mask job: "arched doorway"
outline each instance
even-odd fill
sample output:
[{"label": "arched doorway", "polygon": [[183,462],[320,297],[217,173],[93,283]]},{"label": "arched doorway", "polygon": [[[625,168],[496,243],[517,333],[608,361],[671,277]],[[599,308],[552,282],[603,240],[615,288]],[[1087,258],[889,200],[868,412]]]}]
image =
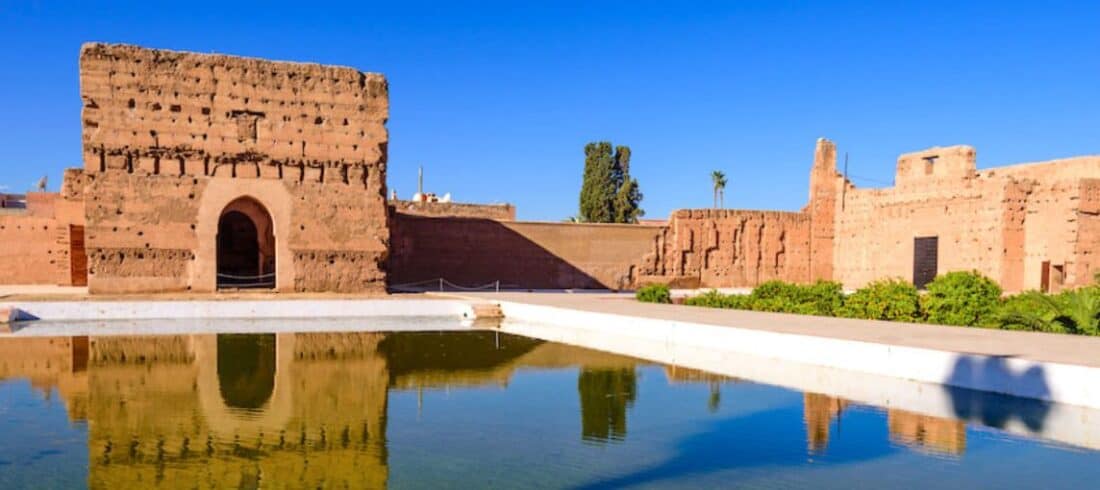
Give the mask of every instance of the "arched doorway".
[{"label": "arched doorway", "polygon": [[244,197],[233,201],[223,210],[219,218],[217,238],[217,289],[274,288],[276,283],[275,270],[275,241],[271,216],[265,208],[254,199]]}]

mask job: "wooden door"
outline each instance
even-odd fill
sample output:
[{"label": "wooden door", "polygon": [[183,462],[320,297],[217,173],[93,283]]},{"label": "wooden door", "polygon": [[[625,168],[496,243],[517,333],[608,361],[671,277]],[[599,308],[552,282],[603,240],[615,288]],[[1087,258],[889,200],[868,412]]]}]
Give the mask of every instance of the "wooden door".
[{"label": "wooden door", "polygon": [[938,237],[918,237],[914,239],[913,272],[913,284],[919,289],[924,289],[926,285],[936,277],[938,270]]},{"label": "wooden door", "polygon": [[70,225],[69,231],[70,249],[70,266],[71,284],[74,286],[87,286],[88,278],[87,257],[85,249],[84,236],[84,226]]},{"label": "wooden door", "polygon": [[1043,261],[1041,265],[1041,278],[1040,291],[1045,292],[1050,292],[1051,290],[1050,278],[1051,266],[1050,261]]}]

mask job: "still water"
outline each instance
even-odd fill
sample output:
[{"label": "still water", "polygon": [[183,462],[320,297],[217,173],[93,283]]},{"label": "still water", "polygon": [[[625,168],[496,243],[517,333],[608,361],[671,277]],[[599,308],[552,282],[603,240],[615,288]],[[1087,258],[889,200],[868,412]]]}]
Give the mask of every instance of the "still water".
[{"label": "still water", "polygon": [[1002,407],[977,423],[857,404],[824,394],[806,393],[566,345],[488,331],[451,332],[233,334],[27,338],[0,338],[0,488],[556,488],[1036,488],[1093,488],[1100,479],[1100,451],[998,430],[1012,421],[1040,433],[1046,405],[1011,399],[982,399],[985,406]]}]

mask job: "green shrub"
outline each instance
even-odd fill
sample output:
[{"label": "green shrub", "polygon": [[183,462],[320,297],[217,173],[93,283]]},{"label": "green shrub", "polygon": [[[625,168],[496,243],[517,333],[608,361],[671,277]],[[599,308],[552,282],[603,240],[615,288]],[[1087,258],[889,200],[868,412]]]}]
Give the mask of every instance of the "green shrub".
[{"label": "green shrub", "polygon": [[636,299],[641,302],[660,303],[671,304],[671,296],[669,286],[656,284],[642,287],[636,291]]},{"label": "green shrub", "polygon": [[833,316],[843,306],[845,299],[842,285],[838,282],[826,281],[818,281],[811,285],[801,287],[802,291],[801,303],[811,309],[811,314],[822,316]]},{"label": "green shrub", "polygon": [[756,287],[749,296],[751,304],[751,309],[758,311],[804,314],[824,316],[831,316],[843,304],[844,298],[842,287],[839,283],[827,281],[819,281],[811,285],[800,285],[778,281],[767,281]]},{"label": "green shrub", "polygon": [[763,300],[793,298],[798,295],[798,285],[777,280],[770,280],[762,283],[755,287],[749,296],[755,300]]},{"label": "green shrub", "polygon": [[684,305],[716,308],[739,309],[751,309],[751,300],[749,296],[737,294],[723,294],[715,290],[711,290],[692,297],[685,298]]},{"label": "green shrub", "polygon": [[887,279],[873,282],[849,295],[837,312],[838,316],[853,318],[895,321],[913,322],[921,320],[920,296],[918,291],[911,283],[898,279]]},{"label": "green shrub", "polygon": [[1000,303],[1001,289],[995,282],[975,271],[970,272],[951,272],[937,277],[927,285],[927,292],[922,298],[921,304],[927,322],[936,324],[966,326],[983,326],[992,324],[996,321],[995,314]]}]

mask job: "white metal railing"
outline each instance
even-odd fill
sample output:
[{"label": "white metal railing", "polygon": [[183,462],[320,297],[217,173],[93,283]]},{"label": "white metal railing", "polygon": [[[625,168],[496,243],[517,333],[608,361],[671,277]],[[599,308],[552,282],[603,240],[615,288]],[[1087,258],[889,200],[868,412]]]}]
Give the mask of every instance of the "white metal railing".
[{"label": "white metal railing", "polygon": [[504,286],[499,279],[482,285],[470,286],[463,286],[450,281],[444,278],[437,278],[409,283],[390,285],[389,289],[397,291],[408,292],[443,291],[451,290],[458,291],[492,291],[499,292]]},{"label": "white metal railing", "polygon": [[[219,287],[223,286],[240,288],[261,287],[274,287],[276,274],[274,272],[253,276],[246,276],[218,273],[216,274]],[[238,281],[253,281],[251,282],[236,282]]]}]

